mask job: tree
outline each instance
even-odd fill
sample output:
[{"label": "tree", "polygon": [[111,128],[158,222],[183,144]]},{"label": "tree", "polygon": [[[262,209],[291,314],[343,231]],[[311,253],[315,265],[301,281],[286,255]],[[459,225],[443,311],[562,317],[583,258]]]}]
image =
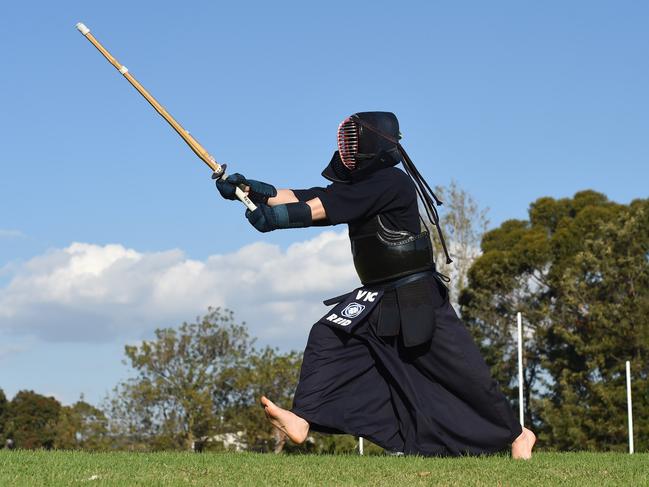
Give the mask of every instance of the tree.
[{"label": "tree", "polygon": [[177,329],[169,328],[156,330],[154,340],[142,342],[140,346],[125,346],[125,354],[138,375],[119,385],[108,407],[114,433],[118,432],[129,437],[131,443],[164,449],[171,448],[193,449],[196,442],[209,437],[219,430],[220,419],[230,407],[233,396],[237,396],[232,371],[247,367],[254,340],[250,338],[244,325],[235,324],[232,311],[217,309],[209,309],[207,315],[191,324],[184,323]]},{"label": "tree", "polygon": [[[449,291],[451,301],[456,304],[461,291],[466,287],[468,271],[474,261],[480,253],[480,240],[487,227],[489,222],[487,217],[488,209],[480,209],[475,199],[458,185],[456,181],[452,181],[448,187],[436,186],[435,193],[444,204],[442,207],[440,223],[454,263],[446,264],[446,259],[440,243],[436,242],[434,246],[435,261],[438,271],[450,277]],[[428,228],[431,238],[435,239],[437,232],[435,228]]]},{"label": "tree", "polygon": [[267,347],[259,351],[255,351],[250,355],[247,367],[231,370],[235,394],[230,406],[225,412],[223,418],[224,422],[233,431],[245,431],[246,442],[249,448],[265,451],[272,449],[278,453],[282,451],[286,438],[270,425],[266,419],[260,407],[259,399],[262,395],[266,395],[282,408],[291,408],[293,397],[298,380],[302,361],[302,354],[294,351],[282,354],[276,349]]},{"label": "tree", "polygon": [[[610,449],[624,450],[626,446],[626,405],[625,360],[632,360],[634,401],[636,411],[646,411],[649,404],[649,323],[647,319],[649,315],[649,200],[633,202],[630,206],[617,208],[613,215],[601,214],[593,209],[583,211],[583,221],[576,229],[562,228],[560,240],[562,248],[571,248],[576,236],[579,240],[579,251],[566,261],[565,268],[557,274],[557,298],[553,310],[554,319],[544,332],[543,353],[545,357],[544,366],[553,380],[551,389],[543,403],[543,419],[547,423],[546,436],[549,443],[559,449]],[[649,448],[649,418],[641,414],[636,416],[637,449]]]},{"label": "tree", "polygon": [[107,419],[104,413],[97,408],[84,401],[83,397],[71,406],[65,406],[61,408],[56,427],[56,436],[54,444],[55,448],[63,449],[106,450],[109,446],[109,442],[107,424]]},{"label": "tree", "polygon": [[233,312],[216,308],[193,324],[184,323],[177,329],[170,328],[156,330],[154,340],[142,342],[140,346],[126,346],[125,353],[137,375],[117,386],[104,408],[109,418],[109,436],[113,448],[142,450],[149,449],[192,449],[200,451],[206,448],[218,448],[219,438],[237,436],[249,449],[270,450],[275,444],[275,431],[267,421],[259,402],[260,395],[265,394],[284,407],[290,406],[300,370],[302,354],[292,351],[284,354],[270,347],[256,350],[244,324],[235,324]]},{"label": "tree", "polygon": [[6,413],[5,435],[14,440],[16,447],[23,449],[50,448],[54,447],[56,439],[56,428],[62,404],[52,397],[46,397],[31,391],[19,391],[9,404]]},{"label": "tree", "polygon": [[[519,311],[524,314],[526,327],[525,348],[526,423],[534,425],[541,433],[540,438],[547,446],[563,449],[621,448],[625,441],[624,427],[625,415],[623,384],[624,360],[634,359],[637,391],[636,400],[639,408],[648,406],[646,358],[649,346],[646,316],[649,291],[649,267],[648,200],[637,201],[627,206],[616,204],[595,191],[584,191],[565,199],[541,198],[530,205],[529,220],[510,220],[484,235],[481,246],[482,252],[469,271],[469,284],[460,297],[463,316],[479,341],[493,373],[514,400],[516,381],[516,343],[514,337],[515,315]],[[638,445],[648,445],[646,422],[640,432]]]}]

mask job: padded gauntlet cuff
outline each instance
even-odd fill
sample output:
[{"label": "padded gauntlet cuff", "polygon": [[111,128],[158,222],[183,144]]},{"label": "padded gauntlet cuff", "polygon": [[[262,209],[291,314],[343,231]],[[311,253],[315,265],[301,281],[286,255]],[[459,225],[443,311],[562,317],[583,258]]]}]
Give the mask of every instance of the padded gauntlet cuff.
[{"label": "padded gauntlet cuff", "polygon": [[307,227],[312,225],[312,218],[311,209],[309,205],[303,202],[298,202],[279,205],[273,207],[263,204],[259,204],[256,210],[252,211],[246,210],[246,217],[253,226],[260,232],[268,232],[276,229],[293,228],[300,228]]},{"label": "padded gauntlet cuff", "polygon": [[273,207],[277,216],[278,222],[277,228],[302,228],[312,226],[312,214],[310,206],[304,202],[294,202],[280,205]]}]

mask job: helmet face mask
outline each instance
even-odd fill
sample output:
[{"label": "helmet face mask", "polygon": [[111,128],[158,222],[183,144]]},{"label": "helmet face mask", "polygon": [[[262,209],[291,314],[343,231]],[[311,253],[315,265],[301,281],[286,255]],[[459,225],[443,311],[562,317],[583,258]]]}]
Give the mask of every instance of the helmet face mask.
[{"label": "helmet face mask", "polygon": [[359,126],[352,116],[347,118],[341,122],[338,128],[337,142],[340,159],[344,166],[349,170],[353,170],[356,166],[356,157],[359,148],[360,134],[360,128]]}]

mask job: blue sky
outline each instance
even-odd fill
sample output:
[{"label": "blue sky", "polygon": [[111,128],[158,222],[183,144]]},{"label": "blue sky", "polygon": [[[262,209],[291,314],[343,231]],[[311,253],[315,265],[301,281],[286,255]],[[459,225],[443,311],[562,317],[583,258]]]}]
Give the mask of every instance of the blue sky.
[{"label": "blue sky", "polygon": [[[108,262],[130,262],[129,280],[182,267],[190,289],[192,276],[201,275],[207,289],[228,283],[212,266],[216,255],[229,256],[254,273],[252,250],[274,254],[281,273],[298,265],[290,258],[321,258],[318,248],[345,244],[338,234],[321,236],[321,228],[259,235],[243,220],[243,209],[218,199],[209,171],[180,139],[73,27],[80,20],[219,161],[250,177],[293,188],[323,184],[319,174],[335,147],[335,129],[342,118],[358,110],[391,110],[399,116],[406,149],[431,184],[448,184],[453,178],[489,210],[493,226],[509,218],[525,218],[528,203],[541,196],[563,197],[591,187],[622,203],[647,196],[649,149],[649,64],[649,5],[643,2],[322,2],[40,2],[4,4],[0,24],[4,68],[0,81],[0,165],[0,302],[5,304],[5,318],[0,318],[0,385],[11,395],[21,388],[32,388],[72,402],[82,391],[95,402],[125,374],[120,363],[123,344],[148,337],[155,326],[168,326],[200,314],[212,296],[206,289],[198,301],[189,298],[168,312],[160,310],[157,288],[116,296],[111,286],[128,288],[120,275],[89,285],[76,263],[79,257],[96,278]],[[323,309],[315,307],[322,287],[298,298],[303,315],[280,289],[267,304],[277,320],[293,309],[285,325],[303,324],[275,333],[252,312],[259,298],[244,286],[219,304],[233,306],[265,343],[298,349],[305,341],[309,325]],[[351,284],[349,272],[329,269],[319,278],[332,280],[331,288]],[[91,306],[87,305],[84,287],[97,285]],[[107,321],[118,303],[131,303]],[[132,327],[115,324],[135,315]],[[345,275],[338,282],[326,272]],[[257,276],[271,281],[272,273]]]}]

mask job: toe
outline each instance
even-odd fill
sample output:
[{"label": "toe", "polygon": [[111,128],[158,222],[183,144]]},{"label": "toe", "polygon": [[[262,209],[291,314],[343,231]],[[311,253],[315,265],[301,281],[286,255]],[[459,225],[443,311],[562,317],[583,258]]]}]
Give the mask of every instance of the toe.
[{"label": "toe", "polygon": [[264,407],[268,410],[273,412],[277,412],[278,408],[272,401],[266,398],[264,405]]}]

